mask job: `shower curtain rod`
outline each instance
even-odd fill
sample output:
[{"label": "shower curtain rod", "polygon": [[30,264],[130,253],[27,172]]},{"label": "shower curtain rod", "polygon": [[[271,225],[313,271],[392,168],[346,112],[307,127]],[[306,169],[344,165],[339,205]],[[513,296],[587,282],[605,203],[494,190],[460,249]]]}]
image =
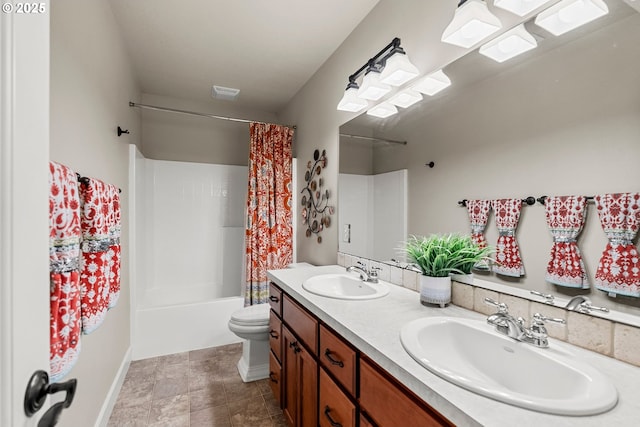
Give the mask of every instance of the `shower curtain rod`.
[{"label": "shower curtain rod", "polygon": [[405,145],[407,144],[407,141],[392,140],[390,139],[371,137],[357,135],[341,133],[338,135],[350,138],[358,139],[362,139],[374,141],[388,142],[389,143]]},{"label": "shower curtain rod", "polygon": [[[267,124],[269,123],[264,122],[244,119],[222,116],[210,114],[177,109],[156,106],[145,104],[135,103],[130,101],[129,104],[130,107],[136,107],[144,109],[148,109],[152,110],[170,112],[188,115],[211,118],[229,121],[244,123],[250,123],[254,122]],[[282,125],[294,129],[298,128],[294,125]]]}]

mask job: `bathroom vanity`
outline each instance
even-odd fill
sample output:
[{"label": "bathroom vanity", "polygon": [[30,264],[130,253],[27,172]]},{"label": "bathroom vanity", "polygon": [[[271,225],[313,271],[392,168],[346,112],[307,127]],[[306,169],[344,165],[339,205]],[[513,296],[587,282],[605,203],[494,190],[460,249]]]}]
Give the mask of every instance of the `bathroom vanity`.
[{"label": "bathroom vanity", "polygon": [[553,415],[529,410],[496,401],[456,386],[425,369],[404,350],[400,340],[400,329],[408,322],[425,317],[444,316],[484,320],[483,315],[452,305],[443,309],[421,306],[418,293],[393,285],[389,294],[381,298],[354,301],[329,298],[308,292],[301,286],[304,280],[318,275],[345,272],[342,266],[327,266],[272,271],[268,273],[270,281],[271,326],[270,384],[290,426],[320,426],[324,427],[442,425],[471,426],[485,425],[498,426],[570,426],[635,425],[640,409],[636,391],[640,380],[640,368],[552,339],[549,351],[556,347],[593,366],[612,380],[619,393],[619,403],[611,410],[600,415],[578,417]]}]

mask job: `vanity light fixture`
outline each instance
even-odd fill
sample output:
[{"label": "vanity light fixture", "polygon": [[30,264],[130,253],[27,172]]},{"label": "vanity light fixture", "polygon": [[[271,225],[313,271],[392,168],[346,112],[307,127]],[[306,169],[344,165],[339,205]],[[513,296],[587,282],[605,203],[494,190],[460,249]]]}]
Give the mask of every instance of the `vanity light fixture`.
[{"label": "vanity light fixture", "polygon": [[522,17],[526,15],[536,9],[551,1],[552,0],[494,0],[494,6],[508,11]]},{"label": "vanity light fixture", "polygon": [[422,100],[422,95],[417,91],[409,88],[401,91],[396,94],[391,98],[389,100],[390,103],[403,108],[407,108],[412,105]]},{"label": "vanity light fixture", "polygon": [[391,86],[380,81],[381,79],[380,72],[375,65],[370,65],[363,78],[362,84],[358,92],[358,97],[368,100],[376,101],[391,91]]},{"label": "vanity light fixture", "polygon": [[[336,109],[343,111],[357,112],[367,107],[367,100],[377,100],[388,93],[391,89],[390,85],[399,86],[416,77],[419,73],[418,69],[410,62],[405,52],[400,45],[400,39],[396,37],[383,49],[370,59],[354,73],[349,76],[349,82],[342,98]],[[362,86],[358,85],[357,80],[363,73]]]},{"label": "vanity light fixture", "polygon": [[538,46],[535,38],[525,29],[524,24],[521,24],[497,37],[484,45],[479,49],[479,53],[488,57],[500,63],[512,58],[525,52],[533,49]]},{"label": "vanity light fixture", "polygon": [[446,88],[451,85],[451,81],[447,75],[441,70],[439,70],[426,76],[416,82],[411,88],[426,95],[432,96]]},{"label": "vanity light fixture", "polygon": [[368,110],[366,114],[381,118],[385,118],[395,114],[398,112],[397,108],[392,104],[388,102],[383,102]]},{"label": "vanity light fixture", "polygon": [[535,24],[543,28],[556,36],[558,36],[605,15],[609,12],[607,5],[601,0],[562,0],[539,14],[535,20]]},{"label": "vanity light fixture", "polygon": [[419,70],[409,60],[404,50],[399,45],[399,38],[397,45],[394,45],[388,56],[384,59],[383,66],[384,68],[380,77],[382,82],[394,86],[400,86],[418,76]]},{"label": "vanity light fixture", "polygon": [[360,111],[368,106],[368,102],[362,98],[358,97],[358,84],[353,81],[350,81],[341,100],[339,102],[337,106],[337,110],[352,112],[356,112]]},{"label": "vanity light fixture", "polygon": [[489,11],[485,1],[479,0],[461,0],[452,20],[443,32],[441,40],[444,42],[465,48],[469,48],[497,31],[502,27],[500,20]]}]

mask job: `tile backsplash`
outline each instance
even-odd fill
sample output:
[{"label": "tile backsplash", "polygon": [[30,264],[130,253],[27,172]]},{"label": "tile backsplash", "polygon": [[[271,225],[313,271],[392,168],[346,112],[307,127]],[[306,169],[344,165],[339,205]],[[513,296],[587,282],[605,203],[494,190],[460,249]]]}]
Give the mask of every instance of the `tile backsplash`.
[{"label": "tile backsplash", "polygon": [[[566,325],[551,322],[545,323],[550,337],[611,357],[636,366],[640,366],[640,328],[606,319],[576,312],[571,312],[558,307],[463,283],[453,280],[452,285],[452,304],[487,315],[494,313],[495,309],[484,303],[484,298],[488,297],[508,305],[510,313],[516,317],[522,317],[528,321],[534,313],[538,312],[548,317],[566,320]],[[382,280],[417,291],[420,272],[338,252],[337,257],[337,264],[345,267],[355,265],[359,261],[365,264],[369,269],[379,268],[379,276]]]}]

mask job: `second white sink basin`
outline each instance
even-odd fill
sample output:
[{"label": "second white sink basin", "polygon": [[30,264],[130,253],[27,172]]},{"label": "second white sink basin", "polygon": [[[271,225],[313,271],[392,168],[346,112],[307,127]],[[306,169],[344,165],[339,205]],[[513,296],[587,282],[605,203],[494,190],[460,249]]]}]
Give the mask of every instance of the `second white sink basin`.
[{"label": "second white sink basin", "polygon": [[570,353],[553,348],[541,349],[525,343],[515,341],[497,332],[483,321],[443,317],[417,319],[407,324],[401,330],[401,342],[407,352],[418,362],[432,372],[448,381],[482,395],[517,406],[541,412],[563,415],[592,415],[608,411],[616,405],[618,397],[617,390],[610,380],[592,366],[574,358]]},{"label": "second white sink basin", "polygon": [[323,274],[312,277],[304,281],[302,285],[303,289],[320,296],[339,299],[354,300],[362,300],[380,298],[387,295],[390,289],[388,285],[380,280],[378,283],[369,283],[361,280],[358,276],[346,273],[341,274]]}]

